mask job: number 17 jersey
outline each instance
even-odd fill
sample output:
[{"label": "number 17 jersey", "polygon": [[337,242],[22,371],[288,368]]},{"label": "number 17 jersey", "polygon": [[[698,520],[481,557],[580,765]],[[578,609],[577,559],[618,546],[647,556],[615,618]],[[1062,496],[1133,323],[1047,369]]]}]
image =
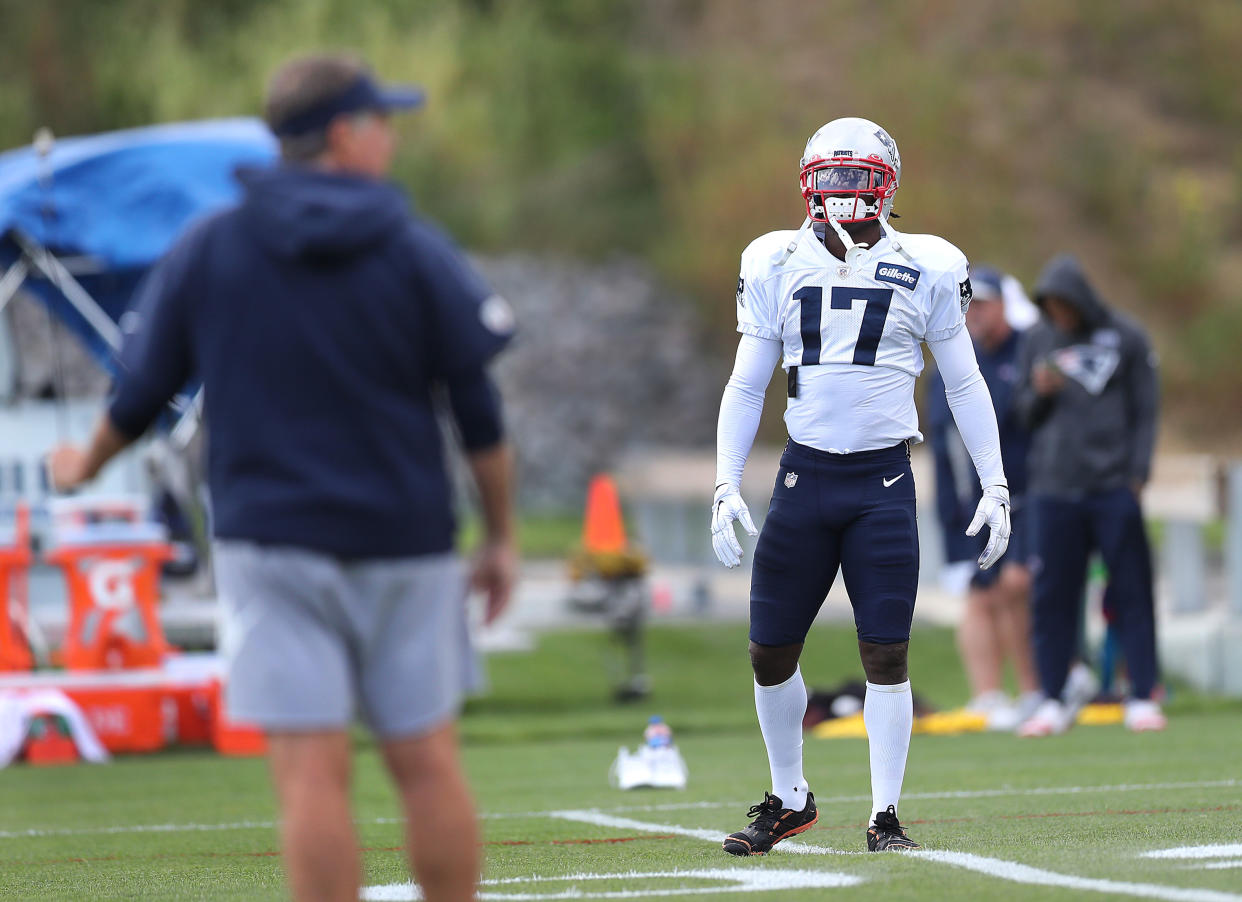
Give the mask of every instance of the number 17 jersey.
[{"label": "number 17 jersey", "polygon": [[971,294],[966,257],[953,244],[933,235],[884,234],[863,263],[851,267],[831,254],[810,229],[805,231],[785,264],[777,265],[795,232],[778,230],[759,237],[744,251],[737,293],[738,332],[783,343],[782,367],[789,375],[789,396],[785,419],[790,437],[800,444],[832,453],[851,453],[890,447],[904,440],[921,441],[914,399],[914,383],[923,368],[922,342],[948,339],[962,329]]}]

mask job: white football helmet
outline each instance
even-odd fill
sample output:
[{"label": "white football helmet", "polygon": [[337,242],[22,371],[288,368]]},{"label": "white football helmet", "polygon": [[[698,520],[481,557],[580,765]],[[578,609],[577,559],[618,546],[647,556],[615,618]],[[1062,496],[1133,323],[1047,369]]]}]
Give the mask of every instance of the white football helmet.
[{"label": "white football helmet", "polygon": [[800,184],[811,222],[859,222],[880,218],[886,222],[892,210],[893,197],[900,183],[901,163],[896,143],[886,130],[870,120],[848,117],[829,121],[810,137],[801,160]]}]

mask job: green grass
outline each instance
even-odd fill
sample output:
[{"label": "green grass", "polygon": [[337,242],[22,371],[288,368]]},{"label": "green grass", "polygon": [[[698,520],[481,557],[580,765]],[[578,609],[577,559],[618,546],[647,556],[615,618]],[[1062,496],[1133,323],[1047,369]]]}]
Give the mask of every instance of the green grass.
[{"label": "green grass", "polygon": [[[582,517],[576,514],[555,512],[547,513],[521,512],[519,516],[517,529],[519,549],[523,557],[529,559],[564,559],[581,541]],[[467,551],[476,547],[482,537],[482,523],[476,516],[469,516],[464,521],[458,535],[458,547]]]},{"label": "green grass", "polygon": [[[714,843],[668,833],[665,825],[728,832],[745,824],[745,809],[767,785],[767,767],[752,710],[743,627],[709,625],[652,629],[649,648],[655,692],[649,704],[621,707],[608,704],[607,636],[601,633],[547,635],[535,654],[494,656],[488,664],[495,691],[472,704],[463,724],[467,762],[486,827],[488,879],[703,869],[742,871],[795,868],[838,872],[863,879],[857,888],[722,894],[719,899],[883,898],[887,899],[1070,898],[1082,893],[1005,882],[916,856],[796,855],[784,851],[753,861],[728,858]],[[1173,722],[1165,734],[1132,735],[1117,727],[1078,728],[1063,737],[1025,742],[1006,735],[913,738],[901,817],[928,848],[972,853],[1069,875],[1240,892],[1240,870],[1211,870],[1137,857],[1144,850],[1189,845],[1242,842],[1242,706],[1182,693],[1169,708]],[[275,812],[263,762],[183,752],[121,759],[107,767],[11,768],[0,775],[0,899],[279,899],[284,891],[272,821]],[[862,740],[806,740],[806,772],[820,801],[820,824],[802,840],[837,850],[859,850],[868,806],[867,747]],[[690,766],[691,782],[685,792],[617,791],[607,787],[606,773],[619,744],[637,745],[647,714],[664,713]],[[372,745],[360,740],[355,797],[369,885],[407,880],[398,824],[376,822],[397,813]],[[948,707],[966,694],[947,630],[917,632],[912,647],[915,690]],[[814,633],[803,663],[809,685],[828,685],[857,673],[856,655],[850,630],[832,626]],[[594,807],[655,826],[650,828],[598,826],[549,817],[549,810]],[[670,880],[640,882],[620,877],[576,885],[591,892],[672,888]],[[114,832],[133,825],[243,824],[225,829]],[[567,883],[549,882],[496,887],[493,892],[563,893]],[[573,840],[629,838],[617,844],[585,844]],[[614,809],[685,804],[652,812]],[[963,791],[976,795],[941,798],[927,796]],[[19,835],[31,829],[78,832]]]}]

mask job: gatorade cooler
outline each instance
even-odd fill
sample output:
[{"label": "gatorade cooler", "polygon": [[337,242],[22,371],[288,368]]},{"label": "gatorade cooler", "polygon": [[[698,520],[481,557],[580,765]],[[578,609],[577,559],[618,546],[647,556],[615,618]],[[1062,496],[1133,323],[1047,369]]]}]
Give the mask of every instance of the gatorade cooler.
[{"label": "gatorade cooler", "polygon": [[29,509],[20,502],[16,507],[11,524],[0,525],[0,671],[27,671],[33,668],[33,659],[26,634],[28,618],[28,574],[31,558],[29,543]]},{"label": "gatorade cooler", "polygon": [[137,496],[59,499],[51,503],[53,548],[45,560],[62,568],[68,587],[70,614],[62,655],[64,666],[69,670],[159,668],[166,654],[173,649],[166,642],[157,612],[160,566],[174,556],[163,527],[147,519],[147,501]]}]

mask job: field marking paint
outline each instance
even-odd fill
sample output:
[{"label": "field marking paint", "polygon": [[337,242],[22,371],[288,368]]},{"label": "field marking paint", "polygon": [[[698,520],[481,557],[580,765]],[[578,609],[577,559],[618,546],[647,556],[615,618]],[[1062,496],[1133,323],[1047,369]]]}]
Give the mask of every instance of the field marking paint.
[{"label": "field marking paint", "polygon": [[[726,835],[723,831],[683,827],[679,825],[657,824],[620,817],[589,810],[567,810],[550,812],[547,816],[595,825],[637,830],[654,833],[682,835],[715,843],[721,843]],[[795,840],[787,840],[780,843],[779,847],[782,851],[800,854],[831,855],[852,855],[865,853],[839,850],[805,843]]]},{"label": "field marking paint", "polygon": [[1207,845],[1178,847],[1142,853],[1141,857],[1153,859],[1201,862],[1206,859],[1223,859],[1206,863],[1198,863],[1189,866],[1196,869],[1221,870],[1242,868],[1242,844],[1213,844]]},{"label": "field marking paint", "polygon": [[[602,880],[703,880],[724,881],[723,885],[704,887],[668,887],[656,889],[600,891],[593,892],[574,886],[558,892],[497,892],[484,889],[478,894],[481,900],[518,900],[522,902],[535,902],[541,900],[631,899],[691,895],[705,895],[732,892],[754,892],[809,888],[839,888],[857,886],[864,881],[856,876],[825,871],[782,869],[743,869],[739,868],[615,873],[582,873],[559,876],[537,876],[498,879],[481,881],[481,887],[492,887],[550,883],[583,883]],[[421,891],[411,883],[398,883],[364,888],[359,898],[368,902],[405,902],[422,898]]]},{"label": "field marking paint", "polygon": [[[1177,789],[1226,788],[1242,786],[1242,779],[1086,786],[1007,788],[902,794],[905,801],[1036,796],[1106,792],[1110,793]],[[79,828],[62,828],[52,827],[0,830],[0,839],[38,838],[42,837],[139,833],[218,831],[257,829],[273,829],[279,825],[272,821],[239,821],[222,823],[175,823],[140,825],[119,825]],[[647,812],[746,807],[752,803],[745,801],[709,801],[622,806],[591,809],[592,812]],[[481,813],[481,819],[523,819],[549,817],[549,811]],[[818,805],[871,802],[871,796],[856,795],[817,798]],[[404,818],[382,817],[356,821],[360,825],[404,824]]]},{"label": "field marking paint", "polygon": [[[1236,779],[1221,780],[1082,786],[1005,788],[914,793],[903,793],[902,801],[965,799],[1153,791],[1179,789],[1242,787],[1242,780]],[[649,805],[610,806],[591,809],[596,811],[614,813],[634,812],[643,813],[705,809],[747,807],[753,802],[733,800],[727,801],[677,802]],[[817,804],[870,803],[872,796],[860,795],[816,797]],[[486,812],[480,816],[485,819],[524,818],[546,816],[547,812]]]},{"label": "field marking paint", "polygon": [[1242,896],[1221,891],[1109,880],[1068,875],[1040,869],[1018,863],[960,852],[925,850],[910,857],[948,864],[1000,879],[1023,884],[1049,886],[1085,891],[1118,894],[1180,902],[1242,902]]},{"label": "field marking paint", "polygon": [[[909,855],[914,859],[930,861],[965,868],[988,876],[1013,882],[1159,899],[1169,902],[1242,902],[1242,896],[1208,889],[1185,888],[1066,875],[1009,861],[950,851],[923,850]],[[653,824],[591,811],[551,811],[550,816],[600,825],[688,836],[718,843],[722,837],[721,832],[663,824]],[[842,852],[791,840],[779,844],[782,851],[806,854],[869,854],[861,852]]]},{"label": "field marking paint", "polygon": [[1032,787],[1017,789],[971,790],[902,794],[902,800],[920,800],[961,799],[1003,797],[1018,797],[1108,792],[1125,792],[1201,788],[1218,788],[1242,786],[1242,779],[1221,780],[1087,786],[1053,787]]},{"label": "field marking paint", "polygon": [[1219,844],[1215,845],[1186,846],[1145,852],[1141,857],[1156,859],[1191,859],[1224,858],[1238,856],[1242,856],[1242,844]]},{"label": "field marking paint", "polygon": [[272,829],[278,825],[273,821],[240,821],[234,822],[209,824],[203,823],[176,823],[137,825],[118,825],[84,828],[35,828],[0,831],[0,839],[34,838],[60,836],[144,833],[224,831],[252,829]]}]

